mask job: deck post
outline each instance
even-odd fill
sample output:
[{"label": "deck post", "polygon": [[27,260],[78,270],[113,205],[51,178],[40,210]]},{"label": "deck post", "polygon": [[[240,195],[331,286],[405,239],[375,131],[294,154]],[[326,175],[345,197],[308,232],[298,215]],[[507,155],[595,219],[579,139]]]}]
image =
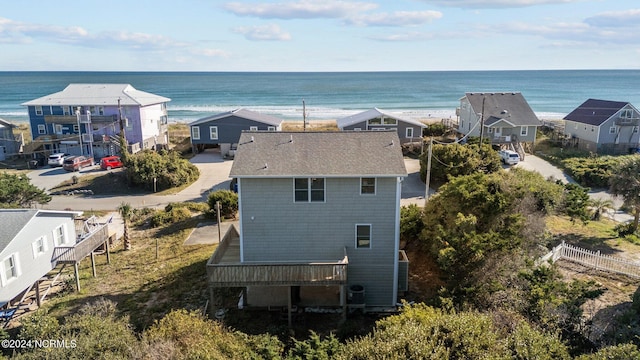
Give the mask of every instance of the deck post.
[{"label": "deck post", "polygon": [[91,262],[92,267],[93,277],[97,277],[95,263],[95,256],[93,250],[90,254]]},{"label": "deck post", "polygon": [[104,242],[105,247],[105,251],[107,260],[107,264],[110,264],[110,251],[109,240],[108,240]]},{"label": "deck post", "polygon": [[36,300],[38,308],[42,307],[41,306],[40,289],[40,279],[38,279],[35,284],[36,286],[35,290],[36,294]]},{"label": "deck post", "polygon": [[288,286],[288,324],[289,328],[293,327],[292,326],[292,287],[290,286]]},{"label": "deck post", "polygon": [[77,290],[79,293],[80,289],[79,272],[78,263],[76,262],[74,262],[74,272],[76,283]]},{"label": "deck post", "polygon": [[341,300],[340,300],[342,307],[342,313],[343,313],[342,317],[342,321],[346,321],[347,317],[347,298],[346,285],[341,285],[340,288],[340,294]]}]

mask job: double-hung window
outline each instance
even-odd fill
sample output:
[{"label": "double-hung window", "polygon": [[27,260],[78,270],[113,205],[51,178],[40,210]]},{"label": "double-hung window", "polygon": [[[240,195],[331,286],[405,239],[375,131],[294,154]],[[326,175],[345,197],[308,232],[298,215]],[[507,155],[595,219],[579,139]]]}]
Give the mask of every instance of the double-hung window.
[{"label": "double-hung window", "polygon": [[371,224],[356,224],[356,248],[371,248]]},{"label": "double-hung window", "polygon": [[218,140],[218,127],[216,126],[210,126],[209,131],[210,129],[210,140]]},{"label": "double-hung window", "polygon": [[36,258],[42,254],[47,250],[46,247],[46,238],[47,237],[43,236],[34,241],[32,245],[33,247],[33,252],[34,258]]},{"label": "double-hung window", "polygon": [[20,275],[19,271],[19,267],[17,258],[17,254],[12,254],[12,255],[4,259],[2,263],[2,270],[3,284],[6,284],[13,279],[18,277]]},{"label": "double-hung window", "polygon": [[294,178],[294,202],[325,202],[325,178]]},{"label": "double-hung window", "polygon": [[360,193],[363,194],[375,194],[376,192],[376,178],[361,178],[361,189]]},{"label": "double-hung window", "polygon": [[200,128],[197,126],[193,126],[191,129],[192,135],[192,139],[195,140],[200,140]]},{"label": "double-hung window", "polygon": [[54,232],[54,245],[56,246],[60,246],[66,243],[66,239],[64,225],[61,225],[55,229]]}]

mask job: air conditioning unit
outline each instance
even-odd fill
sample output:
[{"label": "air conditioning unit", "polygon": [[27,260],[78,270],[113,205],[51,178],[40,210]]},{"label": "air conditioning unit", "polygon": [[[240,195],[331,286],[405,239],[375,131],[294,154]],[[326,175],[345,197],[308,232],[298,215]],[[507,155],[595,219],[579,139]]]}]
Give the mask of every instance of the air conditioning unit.
[{"label": "air conditioning unit", "polygon": [[85,143],[89,143],[93,142],[93,138],[91,134],[85,134],[87,133],[83,134],[82,135],[82,142]]}]

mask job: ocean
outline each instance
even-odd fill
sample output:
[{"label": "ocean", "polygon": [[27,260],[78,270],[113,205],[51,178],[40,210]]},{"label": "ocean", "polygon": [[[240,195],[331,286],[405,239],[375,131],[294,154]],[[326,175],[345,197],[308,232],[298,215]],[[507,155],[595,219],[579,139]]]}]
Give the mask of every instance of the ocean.
[{"label": "ocean", "polygon": [[640,108],[640,70],[542,70],[538,71],[435,71],[413,72],[322,72],[318,73],[244,72],[0,72],[0,118],[14,122],[28,122],[27,109],[19,104],[62,90],[70,83],[127,83],[140,90],[171,98],[167,108],[171,122],[189,122],[208,116],[242,107],[289,120],[303,120],[303,100],[306,105],[307,120],[336,119],[375,107],[412,119],[455,117],[455,109],[465,92],[521,92],[540,119],[561,118],[589,98],[630,102]]}]

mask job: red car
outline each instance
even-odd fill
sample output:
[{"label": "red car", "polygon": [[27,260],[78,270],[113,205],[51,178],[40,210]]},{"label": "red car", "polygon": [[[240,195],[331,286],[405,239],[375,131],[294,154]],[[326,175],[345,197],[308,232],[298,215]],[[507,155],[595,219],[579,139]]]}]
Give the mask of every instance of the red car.
[{"label": "red car", "polygon": [[94,161],[93,157],[79,156],[74,156],[68,157],[63,161],[63,169],[67,171],[79,171],[85,167],[89,167],[94,165]]},{"label": "red car", "polygon": [[104,170],[110,170],[114,168],[119,168],[123,166],[123,164],[119,156],[109,156],[101,159],[100,163],[100,167]]}]

